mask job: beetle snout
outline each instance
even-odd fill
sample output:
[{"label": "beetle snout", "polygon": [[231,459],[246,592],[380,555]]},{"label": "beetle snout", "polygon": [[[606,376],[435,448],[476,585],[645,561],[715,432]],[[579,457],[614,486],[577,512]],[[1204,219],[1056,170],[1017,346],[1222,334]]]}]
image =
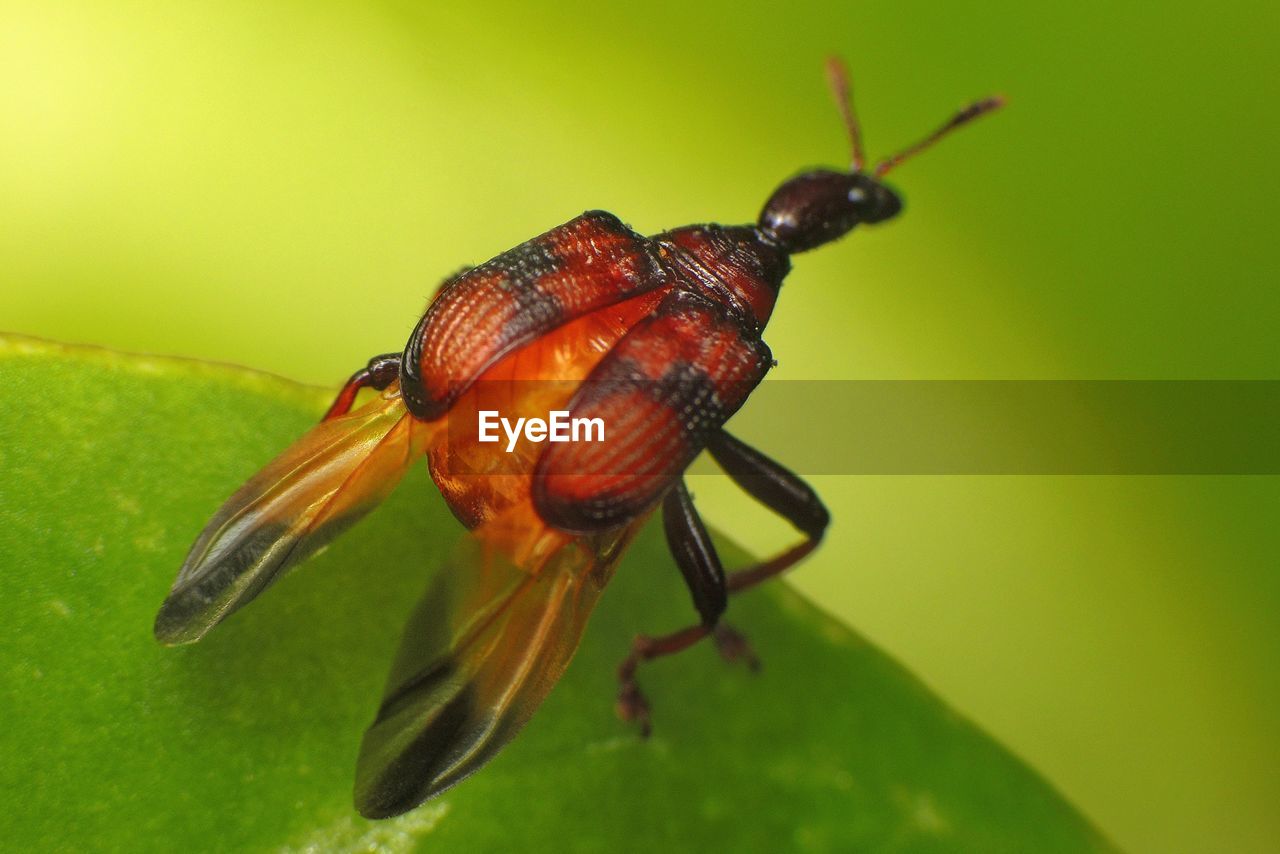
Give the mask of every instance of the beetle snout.
[{"label": "beetle snout", "polygon": [[900,196],[886,185],[868,179],[870,192],[866,197],[862,210],[861,222],[878,223],[889,219],[899,214],[904,206]]}]

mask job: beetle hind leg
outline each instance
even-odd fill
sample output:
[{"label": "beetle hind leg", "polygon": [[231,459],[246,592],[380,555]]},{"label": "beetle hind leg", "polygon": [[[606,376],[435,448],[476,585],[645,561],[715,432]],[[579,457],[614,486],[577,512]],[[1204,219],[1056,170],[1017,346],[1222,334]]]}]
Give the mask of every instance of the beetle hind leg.
[{"label": "beetle hind leg", "polygon": [[758,671],[760,663],[750,645],[742,634],[721,621],[713,628],[702,624],[696,625],[662,636],[637,635],[633,641],[631,651],[618,668],[620,687],[616,708],[620,718],[638,726],[641,735],[647,738],[651,733],[651,707],[634,676],[641,663],[681,652],[711,634],[722,657],[730,663],[742,662],[753,672]]},{"label": "beetle hind leg", "polygon": [[634,676],[640,663],[680,652],[714,631],[727,604],[728,590],[725,573],[705,526],[682,479],[669,492],[662,505],[663,524],[669,547],[692,595],[693,603],[701,618],[701,623],[667,635],[659,636],[638,635],[634,638],[631,651],[618,668],[620,686],[617,708],[620,718],[637,723],[642,735],[647,737],[650,731],[650,707]]},{"label": "beetle hind leg", "polygon": [[682,651],[707,635],[708,629],[702,625],[696,625],[670,634],[658,637],[638,635],[633,639],[631,651],[617,669],[620,686],[616,708],[619,715],[623,720],[637,725],[642,736],[647,738],[651,732],[651,708],[635,677],[636,671],[641,663]]},{"label": "beetle hind leg", "polygon": [[689,587],[702,622],[663,636],[638,635],[618,670],[620,685],[617,708],[621,719],[638,724],[643,737],[651,733],[651,708],[635,678],[637,669],[644,662],[681,652],[710,634],[722,658],[731,663],[742,663],[755,673],[761,662],[744,635],[719,620],[730,594],[740,592],[781,574],[817,548],[829,523],[829,513],[812,488],[791,471],[721,430],[708,442],[707,449],[731,478],[746,492],[785,519],[806,536],[805,540],[771,559],[726,575],[682,480],[671,490],[663,504],[663,519],[669,546]]},{"label": "beetle hind leg", "polygon": [[730,664],[743,664],[752,673],[759,672],[762,663],[747,638],[739,631],[723,621],[716,628],[713,633],[713,640],[721,658]]}]

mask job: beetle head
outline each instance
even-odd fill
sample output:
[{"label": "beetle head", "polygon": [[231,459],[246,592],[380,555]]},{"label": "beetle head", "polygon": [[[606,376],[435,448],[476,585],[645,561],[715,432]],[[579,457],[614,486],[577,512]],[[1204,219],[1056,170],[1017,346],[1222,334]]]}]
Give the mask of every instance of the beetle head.
[{"label": "beetle head", "polygon": [[784,182],[767,201],[758,219],[758,228],[761,234],[788,252],[804,251],[839,238],[860,223],[879,223],[896,216],[902,209],[901,197],[880,179],[903,161],[932,145],[952,130],[1003,105],[1002,97],[990,97],[974,103],[959,112],[936,131],[913,145],[881,161],[871,171],[864,170],[865,161],[859,126],[852,106],[847,71],[838,59],[830,58],[827,65],[829,80],[850,139],[852,152],[851,166],[848,171],[822,169],[807,171]]},{"label": "beetle head", "polygon": [[859,223],[879,223],[900,213],[902,203],[898,195],[889,187],[864,172],[842,172],[824,169],[805,172],[783,183],[767,201],[760,215],[758,226],[769,238],[791,252],[805,251],[841,237]]}]

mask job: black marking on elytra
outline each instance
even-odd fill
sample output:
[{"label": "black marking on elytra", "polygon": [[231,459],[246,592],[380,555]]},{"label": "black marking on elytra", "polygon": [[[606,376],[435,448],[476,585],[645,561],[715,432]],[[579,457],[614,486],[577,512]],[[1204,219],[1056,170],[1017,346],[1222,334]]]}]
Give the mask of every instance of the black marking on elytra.
[{"label": "black marking on elytra", "polygon": [[502,253],[479,267],[480,271],[485,272],[495,270],[504,273],[507,281],[523,283],[533,282],[557,272],[562,268],[563,264],[549,241],[543,238],[535,238]]},{"label": "black marking on elytra", "polygon": [[559,325],[565,314],[564,307],[556,296],[543,290],[535,282],[515,280],[509,277],[503,280],[499,286],[504,295],[514,306],[499,335],[501,341],[520,341],[543,329]]},{"label": "black marking on elytra", "polygon": [[[602,399],[640,393],[671,411],[688,454],[696,454],[727,417],[724,406],[711,379],[704,370],[686,361],[673,362],[658,381],[648,377],[639,364],[625,357],[615,357],[606,376],[590,382]],[[568,503],[548,500],[543,477],[534,477],[533,494],[535,506],[546,521],[564,530],[585,532],[604,530],[627,522],[647,510],[658,497],[646,489],[603,492],[592,497]],[[558,474],[633,474],[628,469],[631,460],[619,460],[619,471],[601,472],[562,472]]]},{"label": "black marking on elytra", "polygon": [[[461,278],[497,276],[496,286],[501,293],[508,316],[498,337],[501,342],[520,341],[546,328],[558,325],[564,316],[564,308],[556,297],[537,286],[540,280],[558,273],[563,267],[563,262],[546,240],[534,239],[521,244],[462,274]],[[422,360],[426,334],[434,313],[432,309],[439,302],[433,302],[415,326],[403,353],[400,374],[403,399],[410,413],[423,420],[433,420],[443,415],[462,389],[455,390],[442,400],[428,395],[423,381]],[[449,294],[443,294],[440,299],[449,300]]]},{"label": "black marking on elytra", "polygon": [[700,448],[707,437],[719,427],[728,416],[724,403],[710,375],[700,366],[684,361],[675,361],[668,369],[652,391],[656,399],[673,410],[681,426],[682,433],[689,444]]}]

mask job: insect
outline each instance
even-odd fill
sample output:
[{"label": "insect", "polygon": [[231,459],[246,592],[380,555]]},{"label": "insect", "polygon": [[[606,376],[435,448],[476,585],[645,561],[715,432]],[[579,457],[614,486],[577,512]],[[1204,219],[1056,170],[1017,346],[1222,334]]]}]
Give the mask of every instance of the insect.
[{"label": "insect", "polygon": [[[409,620],[376,717],[362,739],[354,797],[360,813],[375,819],[400,814],[447,789],[483,765],[525,725],[567,667],[594,606],[629,541],[658,508],[672,555],[689,588],[699,621],[664,636],[639,636],[620,666],[619,712],[647,733],[650,710],[635,677],[640,664],[712,637],[727,658],[753,658],[745,639],[720,621],[730,595],[776,576],[816,549],[830,521],[820,498],[801,478],[722,429],[774,363],[762,336],[793,255],[836,240],[858,225],[884,222],[901,212],[901,198],[880,179],[904,160],[1003,102],[995,97],[974,102],[926,138],[867,170],[843,64],[831,59],[827,71],[853,151],[849,170],[808,170],[780,184],[753,225],[694,225],[644,238],[604,211],[590,211],[444,282],[401,352],[374,357],[344,385],[321,422],[230,496],[195,541],[155,622],[155,635],[167,645],[196,641],[388,496],[410,464],[425,455],[432,478],[469,534]],[[766,562],[727,575],[682,479],[685,469],[704,448],[742,489],[797,528],[804,540]],[[600,441],[543,444],[514,439],[510,452],[477,436],[478,413],[528,418],[557,410],[602,426]],[[368,387],[378,397],[357,408],[357,395]]]}]

